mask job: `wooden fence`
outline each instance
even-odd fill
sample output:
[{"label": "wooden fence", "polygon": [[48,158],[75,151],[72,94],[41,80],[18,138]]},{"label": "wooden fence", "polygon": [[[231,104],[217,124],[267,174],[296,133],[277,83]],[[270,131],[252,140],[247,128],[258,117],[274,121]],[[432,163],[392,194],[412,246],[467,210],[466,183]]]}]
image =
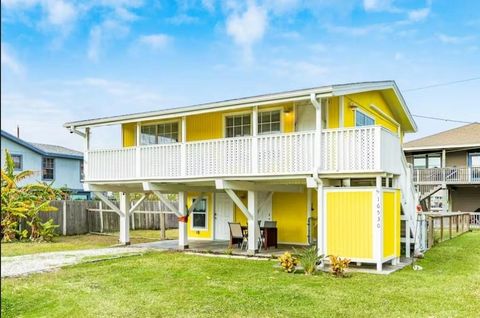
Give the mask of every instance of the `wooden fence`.
[{"label": "wooden fence", "polygon": [[422,213],[426,218],[426,232],[427,230],[426,236],[428,249],[438,243],[464,233],[470,230],[471,214],[467,212],[449,212],[445,213],[439,212],[426,212]]},{"label": "wooden fence", "polygon": [[[100,201],[68,201],[52,201],[50,204],[59,210],[55,212],[41,212],[40,216],[43,221],[53,219],[54,223],[58,225],[57,233],[61,235],[72,235],[83,234],[91,232],[119,232],[119,216],[111,210],[105,209],[105,205]],[[164,228],[178,228],[178,221],[176,216],[168,210],[168,208],[158,201],[144,201],[131,216],[130,229],[143,229],[160,230],[163,222]]]}]

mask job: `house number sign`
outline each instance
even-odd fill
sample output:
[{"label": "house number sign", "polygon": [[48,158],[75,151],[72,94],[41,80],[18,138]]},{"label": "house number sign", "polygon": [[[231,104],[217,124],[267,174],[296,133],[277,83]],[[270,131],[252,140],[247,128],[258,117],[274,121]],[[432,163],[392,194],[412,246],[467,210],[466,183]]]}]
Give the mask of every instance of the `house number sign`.
[{"label": "house number sign", "polygon": [[376,190],[376,214],[377,220],[376,225],[377,229],[380,229],[381,227],[381,212],[380,191],[378,190]]}]

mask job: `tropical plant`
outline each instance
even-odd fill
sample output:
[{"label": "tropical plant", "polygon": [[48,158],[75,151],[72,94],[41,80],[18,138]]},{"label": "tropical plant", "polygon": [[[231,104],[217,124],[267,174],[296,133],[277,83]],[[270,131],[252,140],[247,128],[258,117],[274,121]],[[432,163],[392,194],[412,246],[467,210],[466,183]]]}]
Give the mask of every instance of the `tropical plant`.
[{"label": "tropical plant", "polygon": [[334,276],[339,277],[344,277],[347,269],[351,260],[347,258],[343,258],[332,255],[329,255],[331,270],[331,272]]},{"label": "tropical plant", "polygon": [[285,252],[283,255],[278,258],[280,264],[284,271],[289,273],[293,272],[298,264],[297,258],[293,256],[292,256],[290,252]]},{"label": "tropical plant", "polygon": [[318,250],[316,246],[315,245],[304,249],[300,251],[295,250],[295,253],[298,254],[299,262],[300,264],[303,268],[306,275],[310,275],[314,274],[317,270],[317,266],[322,256],[318,255]]},{"label": "tropical plant", "polygon": [[[53,236],[55,226],[52,220],[43,223],[39,216],[39,212],[45,212],[56,211],[56,208],[50,206],[50,201],[59,197],[60,191],[53,189],[50,185],[42,183],[19,186],[20,181],[32,176],[34,171],[26,170],[16,174],[13,160],[8,150],[5,150],[5,165],[1,172],[1,223],[2,241],[8,242],[16,238],[21,239],[25,238],[29,236],[30,240],[49,239]],[[20,230],[20,224],[24,219],[29,228]]]}]

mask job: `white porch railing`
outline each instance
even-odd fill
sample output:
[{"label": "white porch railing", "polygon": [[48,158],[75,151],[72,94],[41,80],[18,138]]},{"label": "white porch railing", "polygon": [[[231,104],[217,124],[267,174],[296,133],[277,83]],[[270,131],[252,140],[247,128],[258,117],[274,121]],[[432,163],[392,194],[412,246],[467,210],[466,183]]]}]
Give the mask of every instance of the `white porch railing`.
[{"label": "white porch railing", "polygon": [[470,228],[473,229],[480,229],[480,212],[474,212],[470,213]]},{"label": "white porch railing", "polygon": [[[235,176],[312,174],[315,168],[315,131],[284,134],[264,135],[253,137],[229,138],[181,143],[142,146],[110,150],[92,150],[88,152],[86,181],[115,180],[166,179]],[[401,152],[398,137],[379,126],[328,130],[324,130],[321,137],[320,170],[326,173],[382,171],[394,173],[398,166],[383,157],[393,155],[392,151]]]},{"label": "white porch railing", "polygon": [[444,168],[415,169],[413,177],[415,183],[422,184],[440,184],[444,183],[449,184],[465,184],[480,183],[480,167],[465,167],[461,168],[453,167],[448,167]]}]

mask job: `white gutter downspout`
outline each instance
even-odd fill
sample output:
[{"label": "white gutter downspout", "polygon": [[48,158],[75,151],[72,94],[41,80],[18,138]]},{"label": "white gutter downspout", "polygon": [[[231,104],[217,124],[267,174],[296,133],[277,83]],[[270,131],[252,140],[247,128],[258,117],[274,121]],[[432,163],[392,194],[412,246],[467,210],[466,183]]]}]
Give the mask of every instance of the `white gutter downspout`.
[{"label": "white gutter downspout", "polygon": [[321,166],[321,155],[320,157],[321,149],[321,145],[322,123],[322,109],[321,104],[317,101],[315,93],[311,93],[310,96],[310,100],[313,106],[315,107],[316,111],[316,121],[315,144],[315,148],[314,146],[315,154],[314,173],[314,178],[316,173],[317,177],[318,177],[318,171],[320,170]]},{"label": "white gutter downspout", "polygon": [[316,94],[312,93],[310,96],[310,100],[312,104],[316,110],[316,121],[315,144],[314,151],[315,149],[315,161],[313,174],[313,178],[317,184],[317,216],[318,220],[317,239],[317,252],[319,256],[322,256],[321,266],[323,267],[324,265],[325,249],[326,245],[325,238],[325,212],[323,208],[324,204],[323,193],[323,183],[319,176],[319,171],[321,168],[321,146],[322,140],[321,136],[323,127],[322,126],[322,110],[321,103],[318,102],[316,98]]}]

